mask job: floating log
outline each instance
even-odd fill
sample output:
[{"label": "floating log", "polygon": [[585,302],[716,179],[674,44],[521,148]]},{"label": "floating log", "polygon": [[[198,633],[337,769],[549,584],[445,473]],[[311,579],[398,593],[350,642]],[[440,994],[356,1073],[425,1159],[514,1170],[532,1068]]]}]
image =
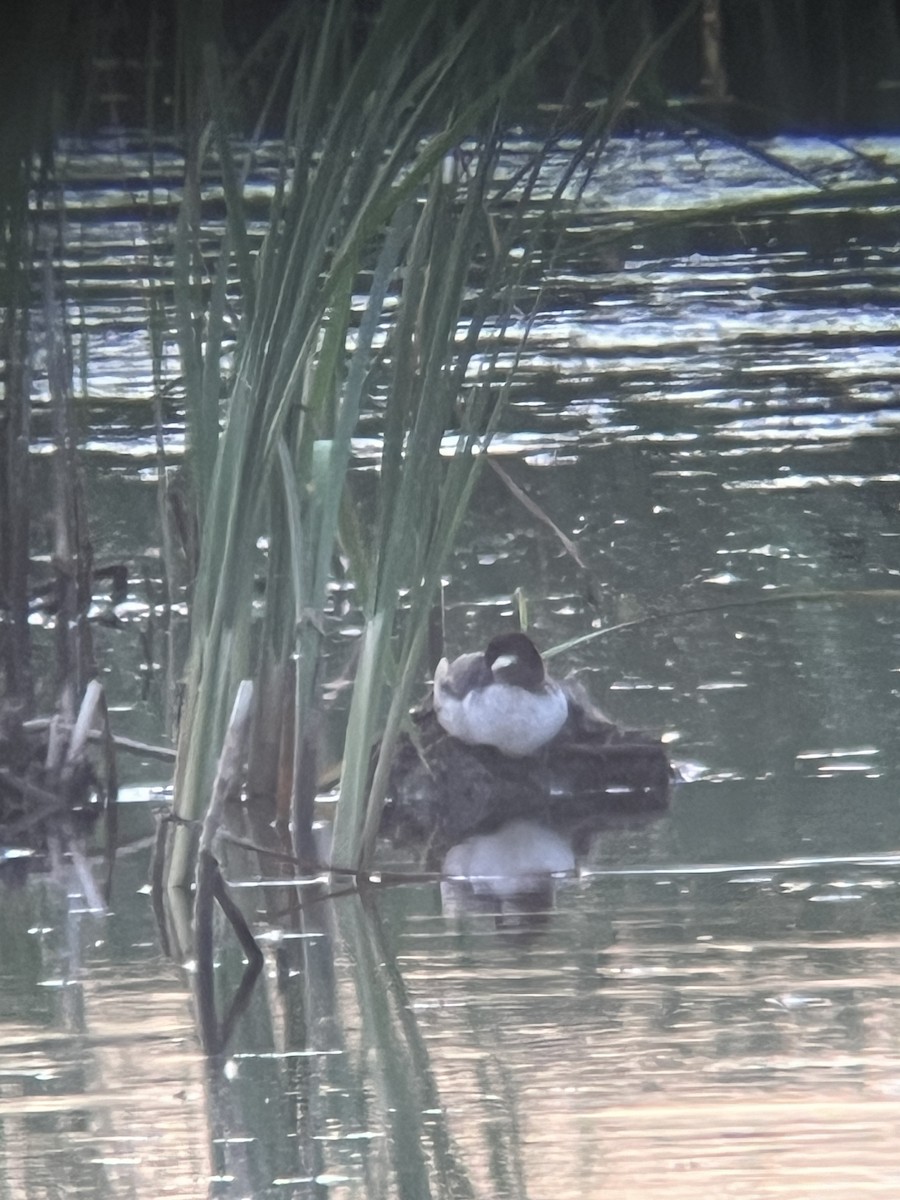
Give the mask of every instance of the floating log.
[{"label": "floating log", "polygon": [[665,748],[656,734],[621,728],[588,706],[574,706],[566,727],[535,757],[511,758],[490,747],[467,745],[446,734],[428,707],[414,715],[414,734],[401,740],[390,777],[389,799],[382,823],[382,832],[397,845],[425,845],[427,862],[436,862],[451,846],[475,834],[490,833],[512,819],[537,819],[550,828],[570,832],[581,826],[595,829],[625,821],[640,824],[659,816],[668,807],[673,773]]}]

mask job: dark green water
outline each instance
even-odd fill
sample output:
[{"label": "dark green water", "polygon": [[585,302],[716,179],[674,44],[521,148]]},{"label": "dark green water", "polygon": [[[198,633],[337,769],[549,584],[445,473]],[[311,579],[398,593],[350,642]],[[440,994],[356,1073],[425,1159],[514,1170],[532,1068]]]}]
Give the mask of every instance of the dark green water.
[{"label": "dark green water", "polygon": [[[603,709],[626,724],[663,729],[684,771],[669,814],[644,827],[610,830],[579,849],[577,870],[534,903],[425,882],[296,906],[287,888],[256,886],[256,864],[233,857],[228,870],[265,946],[266,968],[221,1066],[209,1072],[199,1051],[188,970],[161,955],[147,895],[148,782],[166,782],[158,765],[131,763],[125,838],[135,849],[118,864],[111,914],[86,913],[68,867],[5,890],[0,939],[0,1196],[461,1197],[894,1197],[900,1184],[896,1150],[900,1125],[900,829],[898,729],[900,526],[897,191],[844,201],[840,190],[900,166],[896,141],[862,144],[867,160],[829,144],[784,142],[774,148],[810,177],[838,187],[826,197],[736,150],[651,140],[614,146],[613,167],[566,222],[563,249],[494,450],[497,460],[577,545],[592,586],[547,527],[527,514],[494,472],[485,471],[446,590],[449,649],[472,649],[511,619],[513,589],[523,588],[542,647],[649,613],[660,619],[604,636],[552,661],[558,674],[574,669]],[[98,557],[129,561],[133,586],[121,628],[97,633],[118,733],[161,738],[161,640],[151,634],[156,535],[145,285],[134,286],[147,232],[139,200],[103,219],[104,189],[88,189],[97,156],[84,161],[82,252],[73,273],[84,321],[90,490]],[[676,207],[765,194],[772,200],[751,218],[709,212],[673,223]],[[240,956],[223,930],[222,992],[236,985]],[[654,223],[613,244],[609,231],[650,212]],[[372,465],[372,428],[359,441],[361,488]],[[334,659],[354,640],[351,595]],[[808,601],[760,605],[757,600],[799,591]]]}]

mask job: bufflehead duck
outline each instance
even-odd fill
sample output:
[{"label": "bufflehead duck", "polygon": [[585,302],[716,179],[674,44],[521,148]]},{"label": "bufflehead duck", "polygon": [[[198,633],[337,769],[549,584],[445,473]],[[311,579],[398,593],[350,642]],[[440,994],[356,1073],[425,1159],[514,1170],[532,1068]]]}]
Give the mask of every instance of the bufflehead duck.
[{"label": "bufflehead duck", "polygon": [[468,744],[492,746],[512,758],[533,755],[557,735],[567,720],[569,709],[566,693],[558,683],[546,675],[542,658],[530,638],[521,633],[506,633],[493,638],[484,653],[464,654],[451,663],[445,658],[440,662],[434,676],[433,693],[434,710],[439,723],[448,734]]}]

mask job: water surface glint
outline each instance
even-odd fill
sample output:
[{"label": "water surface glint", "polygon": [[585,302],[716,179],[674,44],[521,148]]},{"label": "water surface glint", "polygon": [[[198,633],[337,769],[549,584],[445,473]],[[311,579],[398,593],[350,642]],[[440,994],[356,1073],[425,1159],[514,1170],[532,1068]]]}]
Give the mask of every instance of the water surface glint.
[{"label": "water surface glint", "polygon": [[[494,1200],[729,1195],[789,1200],[897,1195],[900,1122],[900,807],[898,803],[900,490],[896,205],[883,196],[900,159],[896,139],[868,140],[851,148],[787,138],[770,147],[792,171],[706,139],[649,138],[614,142],[602,175],[560,219],[560,250],[492,452],[511,477],[577,545],[586,573],[491,469],[484,471],[446,587],[449,650],[473,649],[511,619],[513,591],[523,588],[541,646],[655,614],[552,660],[554,672],[575,671],[600,706],[623,724],[663,730],[682,774],[668,814],[579,837],[571,852],[577,868],[520,897],[510,887],[427,882],[297,905],[287,889],[253,887],[259,862],[235,852],[228,869],[261,937],[267,965],[222,1065],[207,1073],[191,1008],[191,973],[161,956],[147,896],[149,804],[124,805],[123,841],[136,849],[120,861],[109,917],[83,912],[76,878],[38,876],[5,891],[0,937],[0,1195],[31,1200],[51,1193],[113,1197],[490,1197]],[[98,559],[128,561],[131,585],[119,628],[98,627],[98,647],[119,733],[163,739],[152,367],[146,328],[153,289],[164,280],[178,166],[149,213],[147,189],[110,193],[113,168],[141,180],[141,158],[73,150],[71,316],[83,353],[90,503]],[[176,459],[184,440],[173,343],[159,366]],[[335,664],[345,663],[359,622],[352,591],[335,591]],[[377,465],[378,417],[359,430],[360,493]],[[240,955],[222,930],[222,997],[240,977]],[[842,202],[840,189],[877,183],[880,203]],[[126,768],[138,782],[163,782],[164,770],[151,761]],[[710,211],[709,200],[759,203],[756,211]],[[511,363],[520,329],[507,331]]]}]

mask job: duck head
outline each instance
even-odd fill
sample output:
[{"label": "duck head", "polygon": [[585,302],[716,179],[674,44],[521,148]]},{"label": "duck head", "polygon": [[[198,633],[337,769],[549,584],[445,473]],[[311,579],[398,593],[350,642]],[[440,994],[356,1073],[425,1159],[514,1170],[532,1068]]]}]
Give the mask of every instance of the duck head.
[{"label": "duck head", "polygon": [[545,669],[541,655],[529,637],[521,632],[509,632],[494,637],[487,646],[484,656],[485,662],[492,676],[496,681],[522,688],[529,691],[537,692],[543,687],[545,680]]}]

